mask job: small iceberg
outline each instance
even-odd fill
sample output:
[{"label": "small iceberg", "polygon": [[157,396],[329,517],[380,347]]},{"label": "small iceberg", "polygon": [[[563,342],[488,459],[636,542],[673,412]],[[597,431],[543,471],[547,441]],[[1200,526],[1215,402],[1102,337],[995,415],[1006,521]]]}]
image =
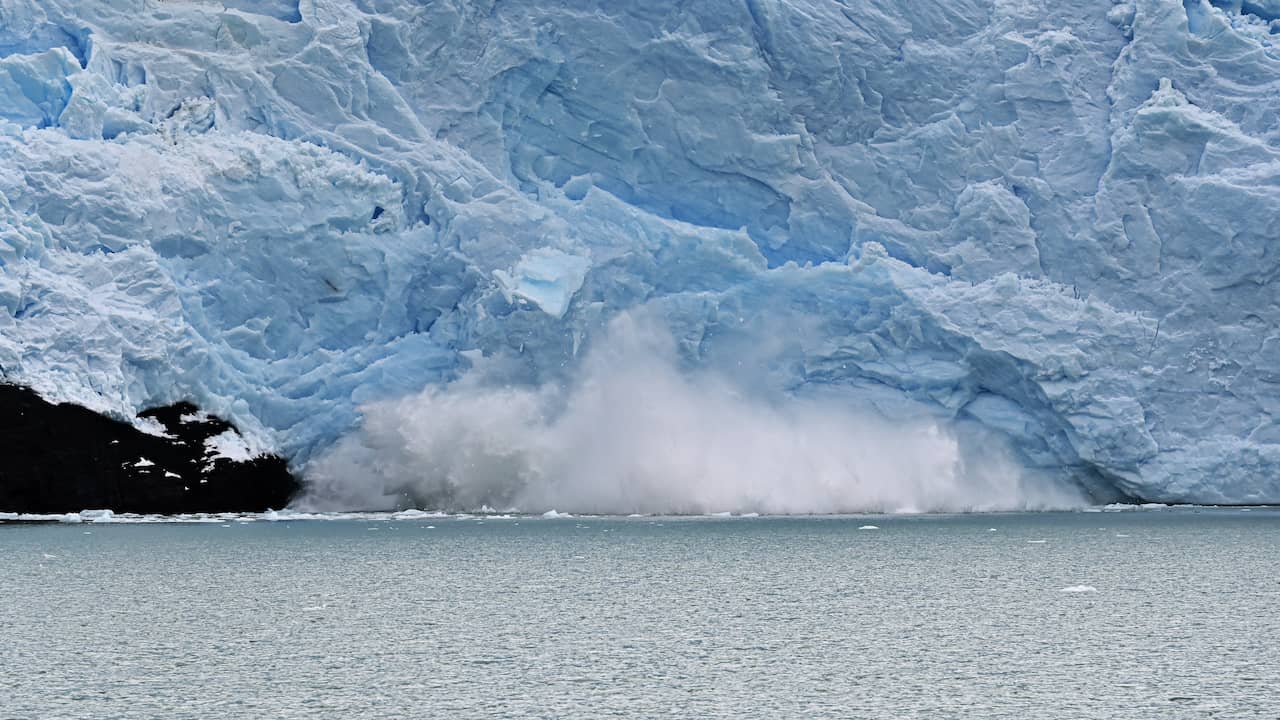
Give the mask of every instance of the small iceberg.
[{"label": "small iceberg", "polygon": [[81,511],[79,514],[82,522],[101,523],[111,523],[116,521],[115,515],[113,511],[108,509],[87,509]]}]

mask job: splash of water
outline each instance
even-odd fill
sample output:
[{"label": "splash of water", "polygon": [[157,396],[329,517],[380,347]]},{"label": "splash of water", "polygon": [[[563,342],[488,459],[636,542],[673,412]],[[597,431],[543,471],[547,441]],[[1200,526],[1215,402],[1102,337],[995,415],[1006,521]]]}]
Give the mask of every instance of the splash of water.
[{"label": "splash of water", "polygon": [[480,377],[364,408],[364,425],[308,468],[310,490],[299,506],[315,510],[421,507],[444,509],[492,508],[539,512],[549,509],[588,513],[776,513],[909,512],[1027,509],[1078,506],[1086,502],[1077,491],[1028,475],[993,436],[927,418],[893,422],[843,398],[771,397],[713,371],[681,371],[670,336],[625,316],[614,324],[607,340],[587,357],[579,380],[567,388],[552,385],[536,388],[490,386]]}]

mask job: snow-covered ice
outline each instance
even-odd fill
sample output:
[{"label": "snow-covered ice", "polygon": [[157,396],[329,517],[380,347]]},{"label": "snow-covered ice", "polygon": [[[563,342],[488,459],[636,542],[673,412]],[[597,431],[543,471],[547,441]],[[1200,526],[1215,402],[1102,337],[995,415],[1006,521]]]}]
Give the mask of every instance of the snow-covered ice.
[{"label": "snow-covered ice", "polygon": [[[310,480],[341,442],[397,458],[374,492],[319,483],[311,501],[330,508],[397,502],[421,440],[417,423],[361,425],[366,409],[435,402],[458,383],[530,393],[529,416],[505,414],[500,422],[536,422],[540,442],[573,397],[593,397],[583,368],[624,313],[643,314],[670,336],[674,371],[724,384],[753,433],[816,402],[857,407],[859,423],[907,429],[877,444],[892,483],[895,460],[921,456],[949,464],[946,508],[1054,506],[1037,487],[1081,487],[1099,502],[1280,503],[1280,256],[1273,251],[1280,211],[1280,54],[1268,4],[1187,0],[1086,0],[1070,3],[782,0],[596,3],[291,0],[279,2],[0,0],[0,373],[47,396],[131,419],[142,409],[186,399],[243,429],[247,452],[280,451]],[[790,505],[783,486],[723,489],[674,497],[670,507],[771,511],[816,505],[828,495],[813,493]],[[492,417],[473,404],[451,417],[495,473],[513,456],[481,428]],[[456,491],[480,504],[504,499],[489,476],[461,473],[414,492]],[[899,495],[834,493],[847,501],[929,508],[930,487],[911,480]],[[833,468],[847,459],[830,445],[787,440],[788,453]],[[669,437],[682,458],[715,437],[698,432]],[[616,477],[650,477],[640,456],[603,470]],[[541,489],[546,505],[575,510],[572,495]],[[623,413],[584,417],[605,435]],[[627,494],[591,500],[629,513]],[[328,465],[329,479],[352,477],[339,458]]]},{"label": "snow-covered ice", "polygon": [[262,454],[250,448],[244,437],[235,431],[229,429],[215,436],[207,438],[204,443],[206,457],[213,461],[220,458],[238,462],[246,462]]}]

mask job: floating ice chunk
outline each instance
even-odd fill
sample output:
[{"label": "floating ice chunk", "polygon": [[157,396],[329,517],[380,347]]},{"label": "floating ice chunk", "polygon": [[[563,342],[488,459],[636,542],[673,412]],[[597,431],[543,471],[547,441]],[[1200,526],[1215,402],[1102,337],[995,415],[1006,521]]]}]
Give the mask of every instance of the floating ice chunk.
[{"label": "floating ice chunk", "polygon": [[1174,506],[1163,503],[1145,503],[1141,504],[1125,503],[1113,503],[1105,505],[1100,508],[1103,512],[1119,512],[1149,510],[1165,510]]},{"label": "floating ice chunk", "polygon": [[156,464],[145,457],[141,457],[138,461],[133,464],[133,467],[138,468],[152,467]]},{"label": "floating ice chunk", "polygon": [[1097,589],[1093,586],[1081,585],[1076,585],[1062,588],[1058,591],[1065,593],[1096,593]]},{"label": "floating ice chunk", "polygon": [[112,510],[106,509],[86,509],[79,513],[82,521],[94,523],[111,523],[116,521],[115,514]]},{"label": "floating ice chunk", "polygon": [[0,522],[10,521],[25,522],[46,522],[79,523],[83,521],[79,513],[51,514],[27,513],[19,513],[5,512],[0,514]]},{"label": "floating ice chunk", "polygon": [[1035,540],[1028,540],[1027,543],[1030,544],[1043,544],[1047,543],[1047,540],[1039,539]]},{"label": "floating ice chunk", "polygon": [[511,271],[495,270],[492,275],[498,280],[502,293],[509,303],[521,299],[533,303],[550,316],[557,318],[563,317],[573,296],[582,286],[591,263],[586,258],[569,254],[553,248],[539,248],[529,252],[519,260]]},{"label": "floating ice chunk", "polygon": [[879,530],[880,528],[875,525],[864,525],[857,528],[860,530]]},{"label": "floating ice chunk", "polygon": [[447,517],[446,513],[438,512],[429,512],[417,509],[410,509],[394,513],[391,517],[396,520],[417,520],[431,518],[431,519]]}]

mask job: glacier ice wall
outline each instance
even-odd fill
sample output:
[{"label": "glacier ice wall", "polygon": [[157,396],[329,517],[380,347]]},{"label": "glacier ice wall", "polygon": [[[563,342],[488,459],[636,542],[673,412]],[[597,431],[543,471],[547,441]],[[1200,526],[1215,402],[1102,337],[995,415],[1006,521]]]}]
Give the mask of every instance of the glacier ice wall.
[{"label": "glacier ice wall", "polygon": [[572,388],[616,317],[640,310],[670,333],[678,373],[708,373],[760,397],[847,398],[892,423],[978,427],[1029,473],[1081,486],[1095,496],[1202,502],[1280,502],[1280,320],[1274,280],[1280,264],[1280,15],[1270,3],[1145,0],[1037,4],[982,0],[841,3],[834,0],[726,0],[607,3],[461,0],[0,0],[0,371],[50,397],[131,418],[140,408],[190,399],[292,457],[304,472],[337,446],[359,441],[361,410],[417,397],[428,404],[481,370],[490,388]]}]

